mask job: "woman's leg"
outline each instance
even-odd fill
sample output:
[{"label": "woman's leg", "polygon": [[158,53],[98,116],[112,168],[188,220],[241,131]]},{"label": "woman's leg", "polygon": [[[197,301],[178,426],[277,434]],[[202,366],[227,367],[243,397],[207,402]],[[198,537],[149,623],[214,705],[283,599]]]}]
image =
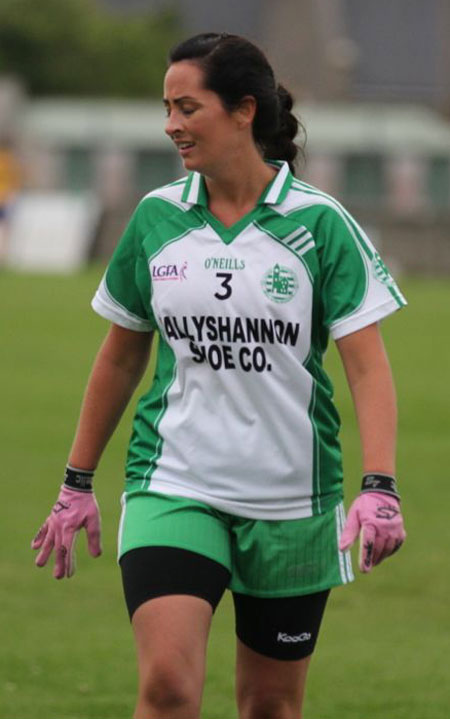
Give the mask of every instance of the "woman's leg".
[{"label": "woman's leg", "polygon": [[254,651],[238,640],[237,649],[237,675],[236,688],[239,713],[239,719],[302,719],[302,708],[307,672],[311,656],[295,661],[284,661],[267,657]]},{"label": "woman's leg", "polygon": [[314,650],[329,592],[325,590],[314,594],[283,598],[260,598],[237,593],[233,594],[236,616],[236,629],[238,637],[237,652],[237,699],[240,719],[301,719],[306,678],[311,655]]},{"label": "woman's leg", "polygon": [[133,615],[132,623],[137,647],[139,678],[138,699],[134,719],[197,719],[200,715],[200,707],[204,681],[206,648],[212,613],[212,606],[205,600],[197,597],[184,595],[173,595],[152,599],[141,605]]},{"label": "woman's leg", "polygon": [[124,591],[137,645],[139,676],[139,688],[135,719],[198,719],[204,682],[206,648],[212,615],[229,581],[230,573],[223,565],[200,554],[179,548],[155,546],[131,550],[120,559]]}]

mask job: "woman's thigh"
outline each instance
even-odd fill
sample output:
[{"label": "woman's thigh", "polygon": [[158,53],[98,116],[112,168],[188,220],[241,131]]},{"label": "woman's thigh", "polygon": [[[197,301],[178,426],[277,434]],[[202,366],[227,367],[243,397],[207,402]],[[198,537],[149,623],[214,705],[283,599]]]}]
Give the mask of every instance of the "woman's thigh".
[{"label": "woman's thigh", "polygon": [[139,683],[135,719],[151,719],[156,716],[160,719],[197,719],[200,715],[201,699],[204,685],[206,648],[212,613],[211,605],[205,600],[192,596],[169,595],[150,600],[139,606],[133,616],[132,623],[136,641],[138,663]]},{"label": "woman's thigh", "polygon": [[315,594],[283,598],[259,598],[241,594],[233,594],[236,615],[237,649],[237,695],[240,719],[292,719],[300,716],[308,667],[317,639],[329,592],[326,590]]},{"label": "woman's thigh", "polygon": [[134,613],[132,623],[137,648],[139,669],[142,679],[155,674],[164,679],[161,675],[167,674],[166,681],[173,673],[188,678],[194,684],[201,682],[203,678],[206,647],[212,616],[212,608],[208,601],[194,596],[180,595],[169,595],[150,600],[142,604]]},{"label": "woman's thigh", "polygon": [[260,655],[283,662],[294,662],[310,656],[314,651],[330,590],[325,590],[317,593],[292,597],[262,598],[234,593],[236,634],[241,643]]},{"label": "woman's thigh", "polygon": [[155,598],[173,595],[185,595],[197,597],[209,603],[214,612],[229,582],[230,572],[225,566],[199,553],[185,549],[167,546],[144,546],[132,550],[124,554],[120,560],[123,587],[130,619],[141,605]]},{"label": "woman's thigh", "polygon": [[190,719],[199,716],[205,669],[206,646],[213,612],[229,581],[230,572],[220,564],[193,552],[171,547],[143,547],[129,552],[120,559],[125,594],[136,641],[139,673],[139,686],[138,701],[135,716],[140,719],[150,717]]},{"label": "woman's thigh", "polygon": [[138,548],[127,552],[120,560],[124,592],[137,643],[139,663],[146,672],[150,666],[164,666],[169,657],[188,667],[193,666],[204,651],[212,615],[229,582],[230,572],[226,567],[198,553],[173,547],[151,546]]}]

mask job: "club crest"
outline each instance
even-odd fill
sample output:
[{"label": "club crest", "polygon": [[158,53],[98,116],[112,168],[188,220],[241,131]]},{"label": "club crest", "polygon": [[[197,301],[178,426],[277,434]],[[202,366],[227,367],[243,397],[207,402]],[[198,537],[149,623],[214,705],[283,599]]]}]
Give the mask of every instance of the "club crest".
[{"label": "club crest", "polygon": [[298,289],[298,280],[296,275],[293,271],[286,267],[282,266],[277,263],[264,274],[261,283],[263,291],[267,297],[276,302],[282,303],[290,301],[295,295]]}]

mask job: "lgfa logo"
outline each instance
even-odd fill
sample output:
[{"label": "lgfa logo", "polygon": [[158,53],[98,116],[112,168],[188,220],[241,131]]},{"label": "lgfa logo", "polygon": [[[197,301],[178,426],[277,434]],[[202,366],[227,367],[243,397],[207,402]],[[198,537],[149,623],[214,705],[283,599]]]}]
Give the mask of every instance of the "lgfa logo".
[{"label": "lgfa logo", "polygon": [[176,281],[183,281],[187,279],[186,274],[188,264],[185,260],[181,265],[171,264],[167,264],[159,265],[153,264],[151,271],[152,280],[157,281],[165,281],[169,280]]}]

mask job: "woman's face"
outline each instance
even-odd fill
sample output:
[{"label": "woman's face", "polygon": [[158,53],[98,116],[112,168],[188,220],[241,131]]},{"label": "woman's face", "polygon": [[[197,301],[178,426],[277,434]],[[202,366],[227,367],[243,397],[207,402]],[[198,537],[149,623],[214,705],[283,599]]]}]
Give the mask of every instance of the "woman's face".
[{"label": "woman's face", "polygon": [[242,151],[242,145],[251,135],[251,121],[249,133],[241,131],[249,127],[249,123],[245,121],[240,112],[228,112],[224,107],[219,96],[214,92],[204,88],[204,72],[195,62],[181,61],[171,65],[166,74],[164,84],[164,102],[167,113],[165,132],[175,143],[186,170],[195,170],[207,175],[213,176],[225,165],[233,162],[233,158]]}]

